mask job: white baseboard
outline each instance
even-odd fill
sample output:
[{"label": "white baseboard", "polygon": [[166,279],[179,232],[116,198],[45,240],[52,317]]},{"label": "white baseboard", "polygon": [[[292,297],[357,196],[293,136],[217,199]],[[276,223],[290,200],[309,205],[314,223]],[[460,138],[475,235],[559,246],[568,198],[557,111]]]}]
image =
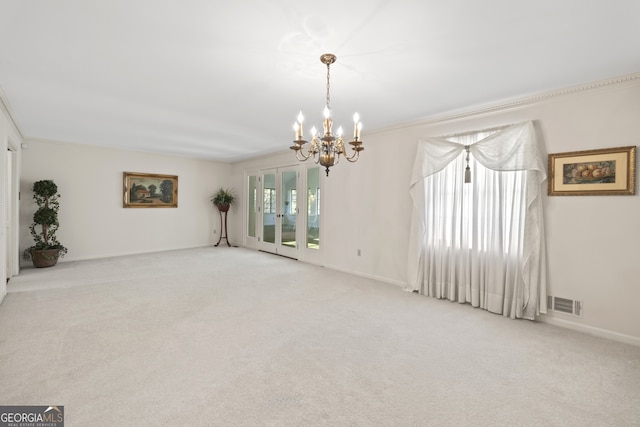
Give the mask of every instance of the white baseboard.
[{"label": "white baseboard", "polygon": [[[592,326],[574,322],[569,320],[543,314],[535,319],[541,322],[572,330],[629,344],[640,347],[640,337],[636,337],[631,335],[620,333]],[[356,276],[362,277],[397,286],[404,289],[407,283],[397,280],[330,265],[324,265],[324,267]],[[76,261],[92,259],[125,256],[139,254],[137,253],[119,253],[94,257],[80,257],[72,259],[67,259],[67,261]],[[202,246],[168,249],[156,251],[154,252],[163,252],[175,250],[180,250],[193,249],[201,247],[207,247],[212,245],[204,245]],[[5,294],[0,294],[0,304],[4,298]],[[310,264],[321,265],[313,262],[303,261]]]},{"label": "white baseboard", "polygon": [[353,275],[370,279],[386,283],[395,285],[404,288],[406,285],[406,283],[396,280],[388,278],[378,276],[370,274],[343,268],[331,265],[326,265],[323,267],[338,271],[339,271]]},{"label": "white baseboard", "polygon": [[[540,315],[536,320],[556,326],[596,336],[619,342],[625,343],[640,347],[640,337],[638,337],[578,323],[557,317],[553,317],[548,315]],[[357,276],[395,285],[404,289],[407,284],[397,280],[381,277],[374,275],[351,270],[331,265],[325,265],[325,267]]]},{"label": "white baseboard", "polygon": [[[214,247],[213,244],[204,244],[206,245],[180,247],[159,249],[155,250],[148,250],[125,252],[109,253],[97,255],[73,257],[66,256],[63,258],[59,259],[58,263],[69,262],[91,260],[113,258],[129,256],[151,254],[156,253],[195,249],[207,247]],[[28,263],[24,265],[30,265]]]},{"label": "white baseboard", "polygon": [[610,339],[614,341],[626,343],[640,347],[640,337],[637,337],[608,330],[574,322],[556,317],[545,315],[541,315],[535,320],[553,325],[605,338]]}]

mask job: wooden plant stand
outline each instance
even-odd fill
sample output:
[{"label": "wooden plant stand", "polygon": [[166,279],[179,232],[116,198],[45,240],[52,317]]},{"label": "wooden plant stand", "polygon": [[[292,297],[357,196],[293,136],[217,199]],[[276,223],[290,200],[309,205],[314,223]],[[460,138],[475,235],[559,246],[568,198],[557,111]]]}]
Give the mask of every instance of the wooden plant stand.
[{"label": "wooden plant stand", "polygon": [[218,208],[220,215],[221,227],[219,240],[215,245],[216,248],[221,243],[222,239],[226,240],[228,246],[231,247],[228,239],[227,222],[227,215],[230,205],[219,205]]}]

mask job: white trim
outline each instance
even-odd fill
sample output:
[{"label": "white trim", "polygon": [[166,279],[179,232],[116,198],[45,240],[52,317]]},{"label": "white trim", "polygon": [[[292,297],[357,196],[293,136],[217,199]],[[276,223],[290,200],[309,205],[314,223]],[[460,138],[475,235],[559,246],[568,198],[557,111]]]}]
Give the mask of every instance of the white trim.
[{"label": "white trim", "polygon": [[15,118],[15,114],[13,114],[13,111],[4,91],[0,85],[0,107],[5,114],[14,130],[21,142],[25,139],[21,132],[20,128]]},{"label": "white trim", "polygon": [[552,317],[548,315],[542,315],[535,319],[543,323],[550,324],[556,326],[608,339],[615,341],[629,344],[640,347],[640,337],[637,337],[608,330],[563,319],[556,317]]},{"label": "white trim", "polygon": [[356,276],[374,280],[385,283],[395,285],[401,288],[406,288],[406,283],[399,280],[392,279],[378,276],[372,274],[364,273],[331,265],[326,265],[323,267],[327,268]]},{"label": "white trim", "polygon": [[464,110],[458,110],[435,116],[431,116],[405,123],[376,130],[372,130],[367,133],[374,134],[403,129],[412,127],[438,124],[472,117],[473,118],[483,115],[499,112],[537,103],[551,99],[610,86],[631,82],[636,80],[640,80],[640,72],[636,73],[630,74],[593,82],[556,90],[541,92],[532,96],[514,99],[500,103],[491,103]]},{"label": "white trim", "polygon": [[[209,244],[206,244],[194,246],[183,246],[172,248],[159,249],[150,251],[148,250],[125,252],[119,252],[97,255],[92,255],[73,257],[66,256],[59,259],[58,263],[74,262],[78,261],[95,260],[124,257],[130,256],[150,254],[166,252],[179,251],[204,248],[216,249],[213,243]],[[25,262],[23,266],[30,267],[30,262]]]}]

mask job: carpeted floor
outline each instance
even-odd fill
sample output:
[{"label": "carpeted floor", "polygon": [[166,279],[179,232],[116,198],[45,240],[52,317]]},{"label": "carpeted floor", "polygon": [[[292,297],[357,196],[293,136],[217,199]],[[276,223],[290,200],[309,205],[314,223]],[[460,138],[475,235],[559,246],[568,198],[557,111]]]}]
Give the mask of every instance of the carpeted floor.
[{"label": "carpeted floor", "polygon": [[66,426],[592,426],[640,426],[640,348],[531,321],[515,321],[463,305],[407,293],[398,287],[251,250],[219,247],[58,264],[51,269],[25,269],[9,283],[9,293],[0,307],[0,405],[64,405]]}]

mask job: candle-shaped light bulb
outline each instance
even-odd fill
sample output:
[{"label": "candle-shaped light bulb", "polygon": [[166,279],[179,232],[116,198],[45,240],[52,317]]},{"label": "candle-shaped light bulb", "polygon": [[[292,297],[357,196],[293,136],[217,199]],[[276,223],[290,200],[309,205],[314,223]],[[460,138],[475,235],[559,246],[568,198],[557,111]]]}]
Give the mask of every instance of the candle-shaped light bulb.
[{"label": "candle-shaped light bulb", "polygon": [[340,126],[337,131],[337,136],[340,137],[342,136],[343,132],[343,130],[341,126]]},{"label": "candle-shaped light bulb", "polygon": [[353,117],[354,123],[354,139],[357,139],[358,137],[358,125],[360,118],[358,113],[356,112]]},{"label": "candle-shaped light bulb", "polygon": [[295,137],[294,135],[294,140],[298,140],[299,134],[299,132],[300,126],[298,122],[295,122],[293,126]]},{"label": "candle-shaped light bulb", "polygon": [[356,138],[359,139],[361,135],[362,124],[363,123],[359,121],[357,124],[356,129]]},{"label": "candle-shaped light bulb", "polygon": [[329,135],[331,134],[332,122],[330,116],[330,111],[328,107],[329,106],[325,106],[323,113],[323,114],[325,118],[323,124],[324,129],[324,133],[325,135]]},{"label": "candle-shaped light bulb", "polygon": [[311,129],[311,135],[313,139],[315,139],[317,134],[317,131],[314,125]]},{"label": "candle-shaped light bulb", "polygon": [[296,134],[296,140],[302,140],[303,138],[303,128],[302,124],[304,120],[304,117],[301,111],[300,111],[297,117],[297,122],[298,128]]}]

